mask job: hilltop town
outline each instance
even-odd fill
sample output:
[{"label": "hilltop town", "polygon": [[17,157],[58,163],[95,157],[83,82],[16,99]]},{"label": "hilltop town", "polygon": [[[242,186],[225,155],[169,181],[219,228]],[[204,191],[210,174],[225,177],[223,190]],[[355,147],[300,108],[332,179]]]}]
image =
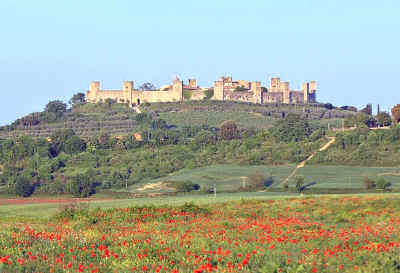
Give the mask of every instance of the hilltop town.
[{"label": "hilltop town", "polygon": [[90,84],[90,90],[86,92],[87,101],[94,103],[112,99],[120,103],[125,103],[131,106],[138,105],[145,102],[151,103],[154,102],[177,102],[185,100],[201,100],[209,96],[212,100],[225,101],[238,101],[261,104],[268,103],[301,104],[316,103],[316,92],[317,86],[316,81],[306,82],[302,84],[302,90],[292,90],[289,82],[284,82],[279,78],[270,78],[270,87],[263,87],[259,81],[250,82],[245,80],[238,80],[234,81],[231,77],[222,77],[209,88],[202,88],[198,86],[196,79],[189,79],[187,85],[177,77],[172,84],[164,86],[157,90],[135,90],[133,81],[125,81],[121,90],[102,90],[99,81],[95,81]]}]

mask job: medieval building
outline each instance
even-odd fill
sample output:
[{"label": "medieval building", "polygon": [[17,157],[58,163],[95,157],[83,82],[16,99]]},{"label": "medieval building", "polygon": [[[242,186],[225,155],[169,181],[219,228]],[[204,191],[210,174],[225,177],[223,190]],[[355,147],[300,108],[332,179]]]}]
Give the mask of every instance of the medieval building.
[{"label": "medieval building", "polygon": [[[269,87],[262,87],[261,82],[251,82],[243,80],[232,81],[232,77],[221,77],[218,81],[214,82],[213,89],[214,91],[213,100],[229,101],[239,101],[262,104],[267,103],[301,104],[316,103],[316,81],[307,82],[302,85],[302,90],[291,90],[289,82],[281,82],[280,78],[271,78]],[[185,100],[184,92],[190,92],[190,100],[200,100],[205,98],[205,92],[211,88],[202,88],[197,85],[196,79],[189,79],[188,84],[184,84],[180,79],[176,78],[171,85],[166,85],[155,91],[140,91],[134,89],[134,83],[131,81],[124,81],[122,90],[100,90],[100,82],[96,81],[91,83],[89,92],[87,90],[86,97],[88,102],[99,102],[108,99],[113,99],[120,103],[126,103],[130,105],[138,105],[144,102],[176,102]]]}]

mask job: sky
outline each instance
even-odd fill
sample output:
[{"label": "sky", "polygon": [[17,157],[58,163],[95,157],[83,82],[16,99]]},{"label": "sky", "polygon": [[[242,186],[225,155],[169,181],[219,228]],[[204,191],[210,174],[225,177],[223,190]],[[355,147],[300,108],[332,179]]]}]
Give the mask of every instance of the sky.
[{"label": "sky", "polygon": [[290,81],[293,88],[300,88],[303,81],[316,80],[318,84],[317,99],[321,102],[330,102],[337,106],[350,105],[361,107],[368,103],[380,104],[382,110],[388,110],[395,104],[400,103],[400,91],[398,83],[400,76],[400,0],[258,0],[198,0],[145,0],[141,1],[129,0],[97,1],[89,0],[0,0],[0,125],[7,124],[28,113],[42,111],[48,101],[58,99],[67,102],[76,92],[86,92],[92,80],[100,80],[104,89],[120,89],[124,80],[133,80],[136,86],[149,81],[158,86],[170,83],[176,75],[185,81],[191,77],[196,77],[200,86],[209,86],[221,76],[231,75],[235,79],[261,81],[264,86],[269,86],[269,77],[278,76],[285,81]]}]

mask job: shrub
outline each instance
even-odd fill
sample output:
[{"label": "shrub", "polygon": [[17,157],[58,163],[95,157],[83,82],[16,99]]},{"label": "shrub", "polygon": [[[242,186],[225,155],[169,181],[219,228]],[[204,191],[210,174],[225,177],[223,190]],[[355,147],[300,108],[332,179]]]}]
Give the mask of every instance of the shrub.
[{"label": "shrub", "polygon": [[235,121],[230,120],[222,123],[220,127],[220,135],[222,139],[226,140],[230,140],[238,137],[239,132]]},{"label": "shrub", "polygon": [[71,194],[75,197],[87,197],[94,193],[94,184],[89,175],[85,174],[78,174],[72,178],[69,189]]},{"label": "shrub", "polygon": [[265,177],[258,171],[255,172],[255,173],[248,176],[249,186],[252,188],[257,189],[264,188],[265,186]]},{"label": "shrub", "polygon": [[276,122],[272,132],[276,139],[280,141],[289,142],[298,142],[303,140],[312,134],[312,129],[307,119],[304,118],[299,115],[295,114],[288,114],[285,118]]},{"label": "shrub", "polygon": [[387,190],[391,185],[391,183],[387,181],[383,178],[379,178],[377,182],[376,183],[376,188],[378,189]]},{"label": "shrub", "polygon": [[190,181],[176,181],[178,182],[174,182],[172,185],[177,191],[182,192],[190,192],[194,190],[198,190],[200,189],[200,185],[194,183]]},{"label": "shrub", "polygon": [[364,176],[364,183],[365,189],[370,190],[368,189],[372,189],[376,187],[375,182],[373,180],[366,176],[365,178]]},{"label": "shrub", "polygon": [[296,176],[294,179],[296,190],[299,194],[300,193],[304,190],[304,186],[303,188],[305,182],[303,181],[305,181],[303,176]]},{"label": "shrub", "polygon": [[18,196],[24,197],[28,197],[32,195],[34,187],[31,184],[28,178],[27,178],[23,176],[19,176],[18,178],[17,176],[16,182],[14,186],[15,192]]}]

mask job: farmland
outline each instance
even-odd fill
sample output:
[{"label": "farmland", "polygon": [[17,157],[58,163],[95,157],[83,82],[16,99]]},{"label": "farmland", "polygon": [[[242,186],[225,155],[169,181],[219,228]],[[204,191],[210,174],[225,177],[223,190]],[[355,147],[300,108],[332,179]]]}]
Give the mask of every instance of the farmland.
[{"label": "farmland", "polygon": [[[146,180],[139,184],[130,187],[130,192],[164,192],[159,190],[137,191],[146,184],[153,184],[161,182],[173,184],[178,181],[192,181],[198,184],[205,189],[216,186],[217,191],[221,191],[226,192],[239,190],[247,180],[248,176],[258,172],[265,177],[273,177],[273,184],[269,186],[269,190],[282,189],[282,183],[294,169],[296,165],[288,164],[289,165],[267,166],[263,165],[259,166],[221,165],[210,166],[189,170],[183,170],[158,179]],[[307,183],[316,183],[308,189],[351,189],[360,191],[364,189],[364,178],[369,177],[375,180],[383,178],[390,182],[392,189],[400,189],[400,172],[398,167],[371,167],[349,166],[333,166],[307,165],[299,170],[296,174],[303,176]],[[295,187],[291,183],[290,188]]]},{"label": "farmland", "polygon": [[43,220],[25,218],[15,222],[2,217],[0,221],[0,269],[4,272],[362,272],[396,272],[399,263],[400,231],[399,227],[400,217],[397,204],[400,200],[398,195],[362,195],[354,196],[290,198],[269,198],[265,200],[244,200],[198,205],[194,203],[178,204],[167,206],[132,206],[109,209],[88,209],[78,207],[55,211]]}]

